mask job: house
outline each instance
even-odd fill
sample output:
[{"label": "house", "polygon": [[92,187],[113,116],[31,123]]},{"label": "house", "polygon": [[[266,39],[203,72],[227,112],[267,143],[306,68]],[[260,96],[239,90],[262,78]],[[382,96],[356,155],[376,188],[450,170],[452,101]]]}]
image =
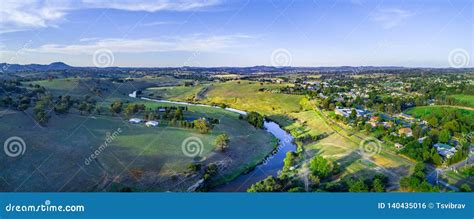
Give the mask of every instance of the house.
[{"label": "house", "polygon": [[138,124],[142,122],[142,120],[138,118],[131,118],[129,121],[129,123],[136,124]]},{"label": "house", "polygon": [[393,122],[389,121],[388,122],[384,122],[382,123],[384,127],[385,128],[391,128],[393,126]]},{"label": "house", "polygon": [[356,112],[356,116],[359,117],[363,116],[364,117],[370,114],[370,112],[366,110],[355,109],[349,108],[336,108],[335,111],[336,114],[341,115],[345,117],[349,117],[352,112],[352,110],[355,110]]},{"label": "house", "polygon": [[379,123],[380,117],[376,116],[372,116],[369,121],[368,123],[373,127],[376,127]]},{"label": "house", "polygon": [[404,146],[403,145],[399,143],[396,143],[394,144],[395,148],[400,149],[402,149]]},{"label": "house", "polygon": [[451,146],[447,144],[439,143],[435,143],[437,144],[433,145],[437,150],[440,155],[445,158],[451,158],[456,152],[457,151],[456,148]]},{"label": "house", "polygon": [[426,135],[425,137],[419,138],[418,141],[421,145],[427,137]]},{"label": "house", "polygon": [[159,123],[158,121],[149,121],[144,124],[148,127],[156,127],[160,124]]},{"label": "house", "polygon": [[403,134],[408,137],[411,137],[413,135],[412,130],[411,128],[400,128],[398,132],[399,135],[403,135]]},{"label": "house", "polygon": [[129,94],[129,97],[136,98],[137,96],[137,91],[133,91],[133,93]]}]

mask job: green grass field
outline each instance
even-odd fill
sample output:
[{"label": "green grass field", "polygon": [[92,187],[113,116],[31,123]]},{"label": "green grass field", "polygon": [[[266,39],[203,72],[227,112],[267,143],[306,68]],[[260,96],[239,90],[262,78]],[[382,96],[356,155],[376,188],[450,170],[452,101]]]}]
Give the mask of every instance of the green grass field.
[{"label": "green grass field", "polygon": [[205,87],[204,85],[199,85],[195,86],[184,86],[162,87],[155,87],[149,88],[144,91],[144,96],[157,99],[176,100],[174,101],[185,100],[194,100],[195,96],[199,91]]},{"label": "green grass field", "polygon": [[465,109],[460,109],[442,106],[424,106],[420,107],[417,107],[411,108],[406,111],[406,113],[410,114],[418,118],[424,117],[431,114],[441,115],[445,112],[450,112],[457,111],[462,114],[469,116],[474,116],[474,111]]},{"label": "green grass field", "polygon": [[425,106],[421,107],[417,107],[411,108],[405,111],[405,113],[410,114],[417,118],[427,119],[429,115],[433,115],[439,118],[443,118],[447,113],[451,113],[456,112],[459,116],[463,118],[463,122],[464,122],[469,125],[472,126],[474,125],[474,110],[471,110],[467,108],[452,106]]},{"label": "green grass field", "polygon": [[467,95],[463,94],[459,94],[458,95],[454,95],[450,96],[453,97],[458,100],[468,105],[469,106],[474,107],[474,95]]},{"label": "green grass field", "polygon": [[304,111],[295,113],[290,113],[289,116],[295,120],[282,127],[291,133],[293,137],[298,138],[306,136],[317,136],[325,133],[328,134],[332,133],[333,131],[326,123],[323,118],[319,114],[319,113],[313,110]]},{"label": "green grass field", "polygon": [[279,94],[278,93],[264,92],[259,91],[260,88],[272,89],[283,86],[287,86],[284,84],[270,84],[264,83],[262,86],[259,82],[243,81],[231,81],[223,83],[215,83],[210,86],[205,96],[206,97],[202,102],[211,104],[214,103],[224,103],[234,108],[247,111],[256,111],[267,115],[286,114],[284,113],[298,112],[300,108],[299,102],[303,96],[299,95]]}]

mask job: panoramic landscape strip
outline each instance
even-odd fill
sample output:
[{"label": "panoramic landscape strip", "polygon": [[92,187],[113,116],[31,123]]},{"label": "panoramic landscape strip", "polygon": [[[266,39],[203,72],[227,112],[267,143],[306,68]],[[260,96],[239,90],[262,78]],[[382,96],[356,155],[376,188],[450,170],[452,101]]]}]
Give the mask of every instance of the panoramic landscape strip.
[{"label": "panoramic landscape strip", "polygon": [[23,218],[263,218],[386,218],[473,219],[474,159],[474,0],[114,0],[1,0],[0,6],[0,219]]},{"label": "panoramic landscape strip", "polygon": [[[472,191],[472,150],[474,114],[469,98],[474,92],[472,69],[370,68],[298,68],[294,67],[212,68],[100,68],[71,67],[61,62],[48,65],[11,65],[2,82],[2,109],[1,138],[5,139],[2,165],[7,168],[1,174],[3,191],[132,191],[136,192],[157,191],[284,192],[370,192],[403,191],[425,192],[436,191]],[[418,75],[417,71],[423,71],[423,78]]]}]

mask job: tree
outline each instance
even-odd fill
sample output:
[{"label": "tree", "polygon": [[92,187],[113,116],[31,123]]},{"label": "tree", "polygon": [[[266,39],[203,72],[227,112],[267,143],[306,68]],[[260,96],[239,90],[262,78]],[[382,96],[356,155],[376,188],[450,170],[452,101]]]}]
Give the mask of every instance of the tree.
[{"label": "tree", "polygon": [[111,104],[110,109],[111,112],[116,113],[120,113],[122,110],[123,103],[120,101],[115,101],[115,102]]},{"label": "tree", "polygon": [[323,105],[321,106],[325,109],[329,109],[329,106],[331,102],[330,98],[327,98],[323,100],[321,105]]},{"label": "tree", "polygon": [[256,112],[249,112],[246,118],[248,122],[252,125],[257,128],[263,128],[264,124],[264,117],[258,113]]},{"label": "tree", "polygon": [[289,170],[289,168],[293,166],[297,157],[297,154],[294,152],[287,152],[286,156],[284,160],[284,165],[283,169],[285,170]]},{"label": "tree", "polygon": [[422,137],[423,133],[423,132],[422,128],[418,125],[414,125],[416,126],[413,129],[413,134],[414,138],[418,139],[418,138]]},{"label": "tree", "polygon": [[198,119],[193,121],[194,127],[195,128],[201,133],[204,134],[209,132],[211,128],[210,127],[210,126],[205,119]]},{"label": "tree", "polygon": [[372,187],[371,191],[376,192],[384,192],[385,190],[385,186],[381,180],[377,178],[378,179],[375,179],[372,183]]},{"label": "tree", "polygon": [[227,148],[230,140],[228,135],[226,134],[222,134],[218,136],[217,137],[215,141],[215,143],[217,147],[222,152]]},{"label": "tree", "polygon": [[40,109],[35,112],[35,117],[39,123],[43,125],[47,123],[49,119],[49,117],[44,109]]},{"label": "tree", "polygon": [[135,114],[136,110],[136,105],[134,104],[129,104],[125,107],[124,112],[124,114],[128,116]]},{"label": "tree", "polygon": [[368,192],[369,190],[367,186],[364,182],[363,180],[350,180],[348,183],[349,188],[349,192]]},{"label": "tree", "polygon": [[468,185],[470,184],[464,183],[460,186],[460,191],[463,192],[470,192],[472,191],[470,186]]},{"label": "tree", "polygon": [[439,141],[443,143],[447,143],[451,138],[451,134],[449,130],[445,129],[444,129],[440,131],[439,137]]},{"label": "tree", "polygon": [[83,112],[87,110],[88,106],[87,107],[87,103],[84,102],[80,104],[78,108],[79,112],[80,110],[81,116]]},{"label": "tree", "polygon": [[437,127],[439,125],[438,120],[437,118],[433,116],[434,117],[432,117],[427,121],[429,125],[433,127]]},{"label": "tree", "polygon": [[282,190],[283,188],[279,181],[272,176],[268,176],[265,180],[258,182],[252,185],[247,191],[248,192],[278,192]]},{"label": "tree", "polygon": [[350,114],[349,119],[351,119],[352,120],[357,118],[357,113],[355,109],[352,109],[351,113]]},{"label": "tree", "polygon": [[418,162],[415,166],[413,175],[402,177],[399,183],[400,183],[400,187],[404,190],[408,191],[421,192],[435,192],[439,191],[439,187],[433,186],[432,186],[426,181],[425,172],[424,174],[425,168],[425,164],[422,162]]},{"label": "tree", "polygon": [[332,162],[328,161],[328,160],[321,156],[315,156],[310,162],[310,169],[314,175],[315,175],[323,179],[330,176],[333,170],[333,166]]},{"label": "tree", "polygon": [[181,109],[177,109],[174,114],[173,119],[178,120],[182,120],[184,119],[183,112]]},{"label": "tree", "polygon": [[442,164],[443,160],[441,156],[439,154],[435,148],[432,148],[431,151],[431,159],[432,163],[436,165],[436,166],[440,166]]}]

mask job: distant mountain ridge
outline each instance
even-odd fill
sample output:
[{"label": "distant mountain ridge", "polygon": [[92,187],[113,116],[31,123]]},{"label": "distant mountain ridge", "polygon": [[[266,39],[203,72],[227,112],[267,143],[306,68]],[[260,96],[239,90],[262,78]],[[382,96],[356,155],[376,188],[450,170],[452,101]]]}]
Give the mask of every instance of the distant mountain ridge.
[{"label": "distant mountain ridge", "polygon": [[30,71],[40,71],[61,70],[65,70],[75,68],[62,62],[54,62],[47,65],[37,64],[30,64],[24,65],[16,64],[0,63],[0,72],[7,72]]},{"label": "distant mountain ridge", "polygon": [[[437,69],[437,68],[423,68],[395,66],[347,66],[325,67],[298,67],[286,66],[282,67],[266,66],[235,67],[193,67],[189,66],[177,67],[108,67],[104,68],[92,67],[77,67],[71,66],[62,62],[54,62],[49,64],[25,64],[27,65],[16,64],[0,63],[0,73],[10,73],[32,71],[42,72],[60,70],[92,70],[96,71],[123,70],[125,71],[130,70],[171,70],[184,71],[207,72],[218,72],[223,71],[237,73],[245,73],[272,72],[290,72],[295,71],[302,72],[306,71],[335,72],[354,72],[384,70],[418,69]],[[443,69],[445,68],[438,68]]]}]

